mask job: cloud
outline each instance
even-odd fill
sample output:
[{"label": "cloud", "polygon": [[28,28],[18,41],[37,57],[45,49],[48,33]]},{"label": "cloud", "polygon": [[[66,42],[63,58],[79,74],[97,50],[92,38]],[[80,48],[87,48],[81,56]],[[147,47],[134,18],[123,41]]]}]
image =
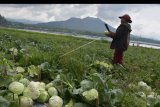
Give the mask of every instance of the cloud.
[{"label": "cloud", "polygon": [[25,19],[29,20],[38,21],[44,20],[44,21],[48,20],[48,15],[44,12],[38,11],[34,11],[34,8],[37,8],[33,6],[35,5],[29,5],[31,6],[27,5],[26,6],[24,5],[20,5],[14,6],[16,5],[11,5],[7,4],[9,5],[3,5],[3,7],[1,3],[0,12],[3,16],[4,16],[8,18],[19,19]]},{"label": "cloud", "polygon": [[68,19],[72,17],[83,18],[88,16],[92,16],[94,17],[97,13],[97,7],[96,5],[84,4],[78,5],[80,4],[63,4],[63,6],[61,5],[56,5],[56,6],[52,8],[47,12],[49,15],[50,16],[54,15],[55,16],[55,20],[60,21],[60,20],[64,20]]},{"label": "cloud", "polygon": [[98,7],[98,11],[97,16],[99,17],[114,27],[117,28],[120,23],[120,21],[118,17],[122,15],[127,13],[128,14],[131,16],[133,23],[131,23],[132,28],[132,32],[131,33],[135,35],[142,36],[140,37],[145,37],[155,39],[159,39],[160,41],[160,29],[159,31],[160,26],[159,22],[160,16],[158,13],[160,13],[160,5],[150,4],[103,4]]},{"label": "cloud", "polygon": [[157,37],[160,36],[160,29],[159,31],[160,26],[159,22],[160,16],[158,13],[160,13],[160,6],[158,5],[151,5],[147,7],[148,8],[142,7],[138,12],[138,13],[139,14],[133,15],[134,24],[133,22],[133,27],[134,31],[133,32],[138,35],[143,35],[141,36],[151,38],[155,39],[159,39],[160,41],[160,38]]},{"label": "cloud", "polygon": [[26,19],[40,21],[44,22],[53,21],[59,21],[68,19],[72,17],[83,18],[89,16],[93,16],[94,18],[97,13],[97,4],[1,4],[0,7],[0,13],[6,17],[11,18],[22,19]]},{"label": "cloud", "polygon": [[139,13],[138,11],[142,8],[140,7],[145,7],[148,5],[141,6],[143,5],[133,4],[103,4],[98,7],[98,11],[97,16],[101,18],[109,23],[110,23],[114,26],[118,26],[120,21],[119,22],[119,18],[117,17],[124,15],[124,14],[128,14],[132,17],[131,18]]}]

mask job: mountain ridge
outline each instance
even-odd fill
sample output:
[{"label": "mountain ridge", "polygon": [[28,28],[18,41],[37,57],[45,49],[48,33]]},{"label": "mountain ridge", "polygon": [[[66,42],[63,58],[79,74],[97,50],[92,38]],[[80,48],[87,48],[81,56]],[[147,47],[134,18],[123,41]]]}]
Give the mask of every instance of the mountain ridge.
[{"label": "mountain ridge", "polygon": [[15,19],[11,18],[7,18],[5,19],[11,22],[17,22],[27,24],[33,24],[42,23],[39,21],[33,21],[25,19]]},{"label": "mountain ridge", "polygon": [[[60,27],[69,29],[78,30],[85,31],[89,31],[93,32],[100,33],[104,32],[106,29],[104,23],[106,22],[104,22],[98,18],[88,17],[82,19],[78,18],[71,18],[64,21],[56,21],[44,23],[39,23],[35,25],[41,26],[54,27]],[[115,31],[115,28],[111,27],[113,26],[108,25],[111,30],[111,31]]]}]

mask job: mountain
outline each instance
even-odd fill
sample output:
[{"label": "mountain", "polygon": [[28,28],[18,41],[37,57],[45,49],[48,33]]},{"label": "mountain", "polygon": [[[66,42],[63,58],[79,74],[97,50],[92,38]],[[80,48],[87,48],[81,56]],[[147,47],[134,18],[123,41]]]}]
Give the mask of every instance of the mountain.
[{"label": "mountain", "polygon": [[39,21],[34,21],[23,19],[18,19],[6,18],[6,20],[13,22],[17,22],[25,24],[37,24],[42,22]]},{"label": "mountain", "polygon": [[[102,19],[90,17],[87,17],[82,19],[78,18],[71,18],[65,21],[59,21],[44,23],[40,23],[36,25],[40,26],[53,27],[54,27],[70,29],[75,30],[84,31],[88,31],[97,33],[101,33],[105,31],[106,29],[104,23],[106,23],[101,20]],[[111,27],[113,26],[108,25],[111,31],[115,31],[115,28]]]},{"label": "mountain", "polygon": [[[35,25],[40,26],[44,26],[42,27],[46,26],[44,27],[58,28],[69,29],[78,31],[89,32],[100,33],[98,34],[104,35],[104,31],[106,31],[107,30],[104,24],[105,22],[98,18],[88,17],[82,19],[78,18],[71,18],[67,20],[63,21],[58,21],[43,23],[39,23]],[[112,26],[108,24],[109,29],[114,32],[116,31],[116,29],[112,27]],[[136,40],[134,39],[139,40],[138,38],[140,37],[131,34],[131,38],[135,38],[133,39]]]}]

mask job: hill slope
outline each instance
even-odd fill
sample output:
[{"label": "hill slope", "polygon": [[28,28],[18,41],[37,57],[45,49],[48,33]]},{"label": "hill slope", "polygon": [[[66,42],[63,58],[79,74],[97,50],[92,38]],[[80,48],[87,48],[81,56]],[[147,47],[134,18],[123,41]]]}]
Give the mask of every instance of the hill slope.
[{"label": "hill slope", "polygon": [[[44,23],[40,23],[36,25],[51,27],[57,27],[70,29],[83,31],[87,31],[99,33],[105,32],[103,31],[106,30],[104,23],[106,22],[104,22],[98,18],[88,17],[82,19],[78,18],[71,18],[65,21],[59,21]],[[115,28],[111,27],[113,26],[108,25],[111,30],[111,31],[115,31]]]}]

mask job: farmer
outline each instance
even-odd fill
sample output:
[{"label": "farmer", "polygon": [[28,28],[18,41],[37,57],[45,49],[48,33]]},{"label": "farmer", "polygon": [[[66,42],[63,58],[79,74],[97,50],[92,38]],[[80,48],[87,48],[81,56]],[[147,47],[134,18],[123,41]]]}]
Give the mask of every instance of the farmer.
[{"label": "farmer", "polygon": [[126,51],[128,49],[130,38],[131,27],[129,23],[132,23],[132,21],[129,15],[127,14],[123,14],[125,15],[118,17],[121,19],[121,23],[116,30],[116,32],[115,33],[110,31],[109,33],[105,33],[105,35],[112,38],[112,41],[110,47],[111,49],[115,49],[114,56],[112,62],[114,64],[119,64],[123,65],[123,55],[124,51]]}]

